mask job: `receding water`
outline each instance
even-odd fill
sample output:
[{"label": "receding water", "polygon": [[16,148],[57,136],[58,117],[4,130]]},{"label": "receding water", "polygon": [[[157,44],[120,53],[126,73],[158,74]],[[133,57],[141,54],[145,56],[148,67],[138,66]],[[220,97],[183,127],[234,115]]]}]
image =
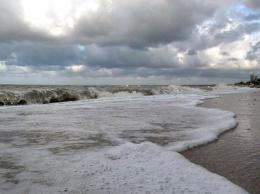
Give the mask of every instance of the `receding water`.
[{"label": "receding water", "polygon": [[222,95],[218,98],[204,101],[206,102],[201,106],[209,108],[220,108],[224,110],[228,110],[234,112],[237,116],[236,118],[239,124],[236,128],[220,136],[218,140],[210,144],[198,147],[192,150],[181,153],[193,162],[203,166],[213,172],[226,177],[233,182],[241,186],[251,193],[260,194],[260,119],[260,92],[255,92],[253,93],[246,93]]},{"label": "receding water", "polygon": [[[235,193],[245,193],[244,191],[230,182],[199,167],[189,162],[176,152],[213,141],[220,134],[236,126],[236,121],[232,112],[222,110],[197,107],[201,100],[214,97],[216,94],[195,88],[175,86],[149,87],[156,94],[147,96],[139,91],[110,93],[107,87],[105,91],[90,89],[100,96],[96,99],[88,99],[75,102],[68,102],[49,104],[32,104],[24,106],[0,106],[0,193],[8,194],[13,193],[17,194],[38,193],[56,193],[66,191],[73,193],[81,193],[87,190],[91,193],[142,193],[146,192],[155,193],[161,192],[172,193],[173,191],[198,193],[200,191],[206,192],[225,193],[231,190]],[[40,94],[62,95],[56,98],[64,97],[63,89],[48,90],[41,93],[43,89],[37,88]],[[17,91],[13,91],[15,96],[24,95]],[[216,90],[223,90],[223,87],[217,87]],[[229,91],[235,88],[225,87]],[[136,189],[135,185],[141,186]],[[128,87],[124,85],[123,90]]]}]

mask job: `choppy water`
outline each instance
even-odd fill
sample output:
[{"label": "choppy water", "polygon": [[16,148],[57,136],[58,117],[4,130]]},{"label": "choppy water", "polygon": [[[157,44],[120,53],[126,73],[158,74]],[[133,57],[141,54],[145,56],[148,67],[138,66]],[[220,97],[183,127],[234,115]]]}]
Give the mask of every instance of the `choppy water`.
[{"label": "choppy water", "polygon": [[[53,86],[13,85],[0,85],[0,106],[9,105],[41,104],[60,102],[73,101],[88,99],[94,99],[108,97],[138,96],[146,96],[153,95],[164,94],[185,93],[198,92],[198,87],[163,86]],[[205,86],[201,86],[200,89],[208,90],[210,87]]]},{"label": "choppy water", "polygon": [[[30,86],[3,86],[2,91],[2,98],[6,93],[11,92],[31,103],[27,106],[0,106],[0,193],[55,193],[59,192],[80,193],[180,193],[208,193],[246,193],[228,181],[201,168],[187,161],[176,152],[212,141],[217,138],[219,134],[234,127],[237,123],[232,112],[215,109],[208,109],[195,106],[204,99],[216,97],[217,93],[243,92],[248,90],[244,88],[237,88],[221,85],[210,89],[175,86],[134,86],[94,87],[86,88],[81,86],[77,87],[58,88],[37,86],[35,89]],[[53,95],[60,96],[55,91],[64,91],[80,95],[76,102],[67,102],[41,105],[44,101],[38,95],[38,91],[52,94],[43,97],[51,100]],[[82,92],[95,91],[94,99],[84,98]],[[34,91],[37,97],[25,98],[27,94]],[[14,97],[8,99],[14,105]],[[31,99],[41,99],[37,102]],[[3,105],[7,105],[5,100]]]}]

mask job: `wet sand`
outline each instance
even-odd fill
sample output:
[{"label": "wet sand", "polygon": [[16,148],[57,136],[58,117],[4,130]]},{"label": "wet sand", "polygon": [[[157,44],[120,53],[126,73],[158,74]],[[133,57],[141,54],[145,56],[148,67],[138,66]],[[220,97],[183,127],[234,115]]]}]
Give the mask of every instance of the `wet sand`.
[{"label": "wet sand", "polygon": [[200,165],[213,172],[225,177],[234,183],[240,186],[252,194],[260,194],[260,91],[257,92],[238,94],[230,94],[222,95],[218,98],[206,100],[202,107],[215,108],[231,111],[237,114],[236,118],[239,123],[237,127],[221,135],[218,140],[207,145],[200,146],[196,148],[183,152],[182,153],[185,157],[194,163]]}]

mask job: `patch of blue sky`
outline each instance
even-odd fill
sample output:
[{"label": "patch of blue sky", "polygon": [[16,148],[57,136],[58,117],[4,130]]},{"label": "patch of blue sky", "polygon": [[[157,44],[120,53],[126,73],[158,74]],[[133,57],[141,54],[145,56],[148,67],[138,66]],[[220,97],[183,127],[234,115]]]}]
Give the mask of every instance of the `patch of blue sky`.
[{"label": "patch of blue sky", "polygon": [[236,21],[236,22],[241,23],[250,22],[248,23],[259,21],[260,23],[260,17],[259,19],[260,14],[260,10],[249,8],[244,5],[245,4],[238,3],[226,9],[225,13],[227,17],[231,19],[232,21]]},{"label": "patch of blue sky", "polygon": [[240,14],[244,16],[248,16],[252,14],[256,14],[260,13],[260,10],[258,9],[254,9],[246,7],[244,4],[239,3],[235,4],[235,5],[228,8],[226,12],[227,15],[231,15],[235,12]]},{"label": "patch of blue sky", "polygon": [[77,48],[82,51],[85,50],[85,46],[81,45],[77,45]]}]

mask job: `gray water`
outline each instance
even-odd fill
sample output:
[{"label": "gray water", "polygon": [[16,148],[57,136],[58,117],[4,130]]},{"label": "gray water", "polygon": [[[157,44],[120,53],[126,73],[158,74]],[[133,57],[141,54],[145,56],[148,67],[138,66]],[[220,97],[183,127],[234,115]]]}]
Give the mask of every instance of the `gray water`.
[{"label": "gray water", "polygon": [[[139,94],[144,96],[162,94],[171,94],[179,91],[175,91],[176,85],[174,89],[170,86],[139,86],[135,85],[131,86],[126,85],[110,86],[59,86],[55,85],[51,86],[45,85],[0,85],[0,106],[11,105],[41,104],[61,102],[73,101],[89,99],[93,99],[105,97],[126,96]],[[199,88],[203,90],[207,90],[210,88],[207,86],[191,86],[194,88]],[[184,88],[176,88],[181,90]]]}]

